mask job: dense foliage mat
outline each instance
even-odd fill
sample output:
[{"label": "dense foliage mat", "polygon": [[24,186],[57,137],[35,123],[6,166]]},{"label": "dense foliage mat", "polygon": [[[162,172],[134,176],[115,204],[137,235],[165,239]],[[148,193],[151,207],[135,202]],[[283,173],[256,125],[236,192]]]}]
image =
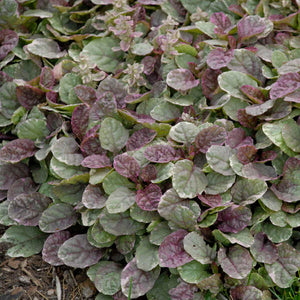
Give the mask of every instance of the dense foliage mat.
[{"label": "dense foliage mat", "polygon": [[206,0],[90,0],[69,1],[65,0],[1,0],[0,6],[0,137],[2,141],[0,153],[0,223],[9,227],[0,241],[13,243],[7,255],[27,257],[42,251],[43,260],[55,266],[64,264],[76,268],[87,268],[87,273],[99,292],[97,300],[137,298],[145,295],[150,300],[200,300],[209,295],[218,299],[271,299],[270,289],[290,287],[300,265],[299,239],[300,213],[300,28],[299,1],[279,0]]}]

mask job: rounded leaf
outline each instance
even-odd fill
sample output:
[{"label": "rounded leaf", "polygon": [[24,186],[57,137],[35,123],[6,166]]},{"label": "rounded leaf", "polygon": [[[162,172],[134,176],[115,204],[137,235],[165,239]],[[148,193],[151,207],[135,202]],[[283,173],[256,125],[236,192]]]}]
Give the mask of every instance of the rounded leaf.
[{"label": "rounded leaf", "polygon": [[137,191],[136,200],[138,206],[143,210],[148,211],[152,211],[157,210],[160,199],[162,195],[162,194],[161,190],[159,186],[155,184],[149,184],[145,189]]},{"label": "rounded leaf", "polygon": [[76,268],[84,268],[92,265],[98,262],[103,255],[102,250],[94,247],[88,242],[86,234],[79,234],[65,241],[59,249],[58,252],[58,257],[62,260],[65,265],[70,266]]},{"label": "rounded leaf", "polygon": [[186,252],[185,252],[183,243],[184,237],[188,234],[187,231],[181,229],[177,231],[172,233],[165,238],[161,244],[159,248],[159,254],[160,266],[163,267],[173,268],[181,266],[193,260],[193,258]]},{"label": "rounded leaf", "polygon": [[114,164],[113,164],[116,171],[121,175],[128,178],[135,179],[138,177],[140,171],[140,167],[138,163],[134,157],[130,156],[126,153],[122,153],[124,154],[117,155],[114,159]]},{"label": "rounded leaf", "polygon": [[191,89],[199,85],[199,80],[194,78],[193,74],[189,70],[185,69],[176,69],[174,70],[173,70],[168,73],[166,81],[168,85],[176,90],[181,91],[186,91]]},{"label": "rounded leaf", "polygon": [[53,234],[49,235],[44,244],[43,250],[42,252],[43,260],[52,265],[55,266],[63,265],[64,264],[62,260],[58,257],[58,252],[59,248],[64,242],[70,238],[70,233],[67,231],[60,231],[62,232],[57,232]]},{"label": "rounded leaf", "polygon": [[234,245],[236,246],[231,247],[226,250],[225,248],[221,248],[218,252],[218,260],[224,272],[234,279],[241,279],[246,278],[249,273],[250,273],[252,269],[252,265],[253,261],[248,251],[244,248],[238,245]]},{"label": "rounded leaf", "polygon": [[124,212],[132,206],[135,202],[136,196],[136,192],[128,189],[127,187],[120,187],[110,194],[105,204],[105,205],[107,209],[108,213],[113,214]]},{"label": "rounded leaf", "polygon": [[50,204],[52,202],[51,199],[44,195],[37,192],[26,194],[20,194],[18,195],[10,201],[8,209],[8,213],[9,217],[16,221],[21,225],[34,226],[38,225],[40,217],[44,211]]},{"label": "rounded leaf", "polygon": [[158,267],[153,270],[148,272],[138,269],[136,259],[135,257],[134,259],[130,261],[122,271],[121,276],[121,285],[123,294],[128,298],[130,286],[131,286],[131,298],[134,299],[139,297],[145,294],[150,290],[151,290],[154,285],[156,280],[159,276],[160,272],[160,268]]},{"label": "rounded leaf", "polygon": [[107,199],[104,192],[101,187],[94,185],[89,184],[85,189],[82,196],[82,202],[84,206],[90,209],[100,209],[104,207]]},{"label": "rounded leaf", "polygon": [[42,215],[39,221],[39,225],[40,229],[44,232],[50,233],[60,231],[70,227],[76,223],[77,219],[74,209],[71,205],[63,203],[56,203],[58,204],[54,204],[45,210]]},{"label": "rounded leaf", "polygon": [[172,178],[174,188],[180,197],[185,198],[193,198],[197,196],[197,194],[201,194],[204,190],[208,183],[206,177],[200,168],[196,167],[191,160],[184,159],[175,163],[173,170],[173,180]]}]

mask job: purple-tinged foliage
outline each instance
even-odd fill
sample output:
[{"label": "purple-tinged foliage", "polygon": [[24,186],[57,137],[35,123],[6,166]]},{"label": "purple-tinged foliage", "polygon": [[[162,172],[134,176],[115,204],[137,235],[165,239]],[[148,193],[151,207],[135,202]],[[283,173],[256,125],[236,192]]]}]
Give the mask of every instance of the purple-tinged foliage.
[{"label": "purple-tinged foliage", "polygon": [[131,135],[126,144],[126,147],[127,151],[137,150],[138,149],[144,146],[149,143],[155,138],[157,134],[156,131],[146,128],[144,128],[137,131],[136,131]]},{"label": "purple-tinged foliage", "polygon": [[251,220],[252,214],[250,209],[244,206],[232,205],[232,206],[220,212],[218,216],[218,223],[219,221],[218,229],[219,229],[224,232],[228,232],[237,233],[239,232],[248,226],[251,222]]},{"label": "purple-tinged foliage", "polygon": [[14,181],[9,188],[7,192],[7,199],[8,201],[12,201],[15,197],[21,194],[27,194],[36,191],[38,187],[33,181],[31,178],[32,177],[24,177],[26,178],[21,178]]},{"label": "purple-tinged foliage", "polygon": [[85,103],[90,106],[92,106],[95,102],[97,99],[97,94],[96,90],[91,87],[90,87],[83,85],[78,85],[74,87],[74,91],[79,99],[84,103]]},{"label": "purple-tinged foliage", "polygon": [[80,140],[82,140],[86,132],[88,127],[89,117],[89,109],[87,105],[83,104],[76,107],[73,112],[71,120],[72,129],[74,133],[78,138]]},{"label": "purple-tinged foliage", "polygon": [[39,104],[43,101],[45,97],[45,93],[41,90],[35,87],[30,86],[26,85],[28,86],[18,86],[16,90],[16,92],[17,98],[20,104],[28,110],[30,110],[35,106]]},{"label": "purple-tinged foliage", "polygon": [[96,154],[92,154],[84,158],[82,162],[81,163],[82,166],[85,167],[92,169],[92,168],[95,169],[100,168],[111,167],[112,165],[111,160],[105,155]]},{"label": "purple-tinged foliage", "polygon": [[7,29],[2,29],[4,30],[0,30],[0,60],[2,60],[6,57],[9,52],[17,46],[19,39],[18,34],[14,31]]},{"label": "purple-tinged foliage", "polygon": [[144,153],[145,157],[151,162],[158,163],[167,163],[178,159],[179,158],[175,149],[172,147],[168,145],[153,145],[155,146],[151,146],[147,147]]},{"label": "purple-tinged foliage", "polygon": [[221,48],[217,48],[213,50],[212,50],[207,57],[207,64],[211,69],[216,70],[220,69],[227,66],[227,65],[231,60],[233,57],[233,50],[230,50],[226,51]]},{"label": "purple-tinged foliage", "polygon": [[237,151],[237,156],[240,162],[244,164],[247,164],[252,162],[256,159],[257,149],[252,145],[242,145],[244,146],[240,146]]},{"label": "purple-tinged foliage", "polygon": [[218,88],[218,84],[217,79],[221,72],[220,70],[214,70],[209,68],[207,69],[206,69],[201,78],[201,85],[203,93],[208,99],[211,99],[212,98],[214,93],[217,89]]},{"label": "purple-tinged foliage", "polygon": [[206,153],[211,145],[222,145],[225,141],[227,134],[225,128],[214,125],[204,129],[202,129],[196,137],[195,142],[196,149],[203,153]]},{"label": "purple-tinged foliage", "polygon": [[290,94],[300,88],[300,75],[297,73],[286,73],[288,74],[281,75],[277,81],[272,85],[270,92],[270,98],[272,99],[276,99],[281,98]]},{"label": "purple-tinged foliage", "polygon": [[194,78],[193,74],[188,70],[186,69],[175,69],[168,73],[167,79],[166,81],[168,85],[176,90],[180,91],[182,92],[187,91],[199,85],[199,80]]},{"label": "purple-tinged foliage", "polygon": [[89,266],[88,275],[100,293],[95,299],[127,300],[131,286],[131,298],[170,300],[213,298],[252,299],[269,298],[268,286],[285,288],[290,286],[299,267],[298,235],[300,204],[300,129],[299,105],[300,101],[299,8],[296,1],[289,1],[289,5],[276,5],[283,1],[158,0],[24,1],[0,0],[0,224],[10,226],[0,241],[12,244],[7,254],[13,257],[36,254],[43,249],[43,257],[50,264],[84,268]]},{"label": "purple-tinged foliage", "polygon": [[44,244],[43,251],[42,249],[42,254],[43,260],[52,265],[55,266],[63,265],[64,263],[58,256],[58,251],[61,245],[72,236],[71,235],[68,231],[61,231],[53,234],[49,235]]},{"label": "purple-tinged foliage", "polygon": [[193,300],[194,298],[194,294],[197,289],[196,286],[194,286],[183,281],[176,286],[176,287],[169,290],[169,295],[170,295],[172,300],[182,300],[180,299]]},{"label": "purple-tinged foliage", "polygon": [[11,163],[15,163],[19,162],[24,159],[30,157],[34,155],[36,151],[36,148],[33,141],[28,139],[18,139],[10,142],[5,145],[0,151],[0,161]]},{"label": "purple-tinged foliage", "polygon": [[243,279],[251,272],[253,260],[248,250],[238,245],[236,245],[231,247],[226,250],[225,248],[221,248],[218,252],[218,260],[224,272],[234,279]]},{"label": "purple-tinged foliage", "polygon": [[159,254],[160,266],[163,267],[175,268],[183,265],[193,260],[193,259],[184,249],[183,245],[183,241],[184,237],[189,233],[186,231],[182,229],[172,233],[165,238],[161,244],[159,248]]},{"label": "purple-tinged foliage", "polygon": [[279,257],[278,254],[278,250],[275,244],[274,245],[262,231],[254,236],[254,242],[250,248],[250,251],[256,261],[264,263],[271,264],[275,262]]},{"label": "purple-tinged foliage", "polygon": [[53,72],[50,67],[44,67],[41,72],[40,79],[40,85],[43,89],[47,90],[51,90],[54,86],[55,82],[55,78]]},{"label": "purple-tinged foliage", "polygon": [[117,172],[121,175],[130,179],[135,180],[139,176],[140,168],[140,167],[138,163],[135,158],[130,156],[126,153],[122,153],[124,154],[117,155],[114,160],[114,167]]},{"label": "purple-tinged foliage", "polygon": [[137,205],[143,210],[148,211],[152,211],[157,210],[160,199],[162,195],[162,194],[161,190],[159,186],[155,184],[151,184],[142,190],[137,190],[136,201]]}]

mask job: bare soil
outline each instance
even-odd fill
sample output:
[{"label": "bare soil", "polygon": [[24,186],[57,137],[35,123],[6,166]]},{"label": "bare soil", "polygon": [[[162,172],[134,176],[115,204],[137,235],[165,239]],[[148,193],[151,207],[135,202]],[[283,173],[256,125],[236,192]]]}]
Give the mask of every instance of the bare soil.
[{"label": "bare soil", "polygon": [[[0,243],[0,300],[52,300],[56,299],[67,300],[94,300],[97,293],[93,283],[87,278],[85,270],[69,268],[65,266],[58,267],[54,267],[43,261],[41,255],[37,255],[27,258],[12,258],[5,255],[6,251],[10,245],[6,243]],[[5,231],[5,227],[0,224],[0,238]]]}]

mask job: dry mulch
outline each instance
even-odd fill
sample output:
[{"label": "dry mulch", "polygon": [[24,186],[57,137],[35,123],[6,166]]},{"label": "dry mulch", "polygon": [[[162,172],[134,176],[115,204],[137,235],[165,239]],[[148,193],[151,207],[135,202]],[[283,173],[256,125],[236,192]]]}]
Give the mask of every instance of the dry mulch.
[{"label": "dry mulch", "polygon": [[[36,255],[26,258],[12,258],[5,255],[6,250],[10,247],[8,243],[0,243],[0,300],[52,300],[56,299],[63,300],[90,300],[95,299],[96,290],[92,282],[87,278],[85,270],[68,268],[67,266],[54,267],[43,261],[41,255]],[[0,225],[0,238],[5,230],[4,226]]]}]

